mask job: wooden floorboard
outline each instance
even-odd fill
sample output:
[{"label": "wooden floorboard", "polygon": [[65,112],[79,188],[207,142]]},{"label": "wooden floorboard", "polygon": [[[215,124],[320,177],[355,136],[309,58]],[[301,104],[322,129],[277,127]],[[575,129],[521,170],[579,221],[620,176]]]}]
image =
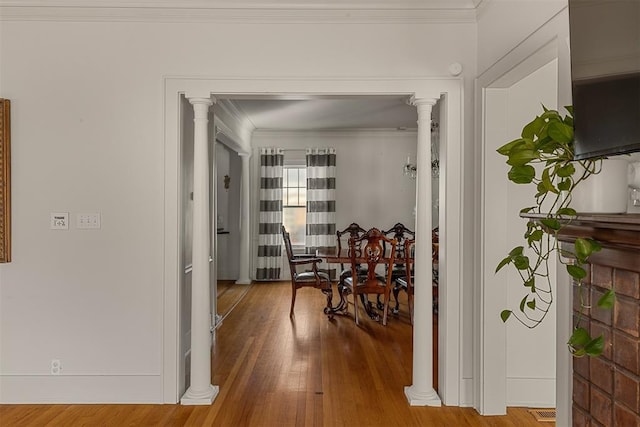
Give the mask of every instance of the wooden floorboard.
[{"label": "wooden floorboard", "polygon": [[331,321],[322,312],[325,298],[318,290],[302,289],[298,291],[294,318],[288,318],[291,287],[288,282],[253,284],[216,331],[212,362],[212,383],[220,387],[220,393],[211,406],[154,405],[0,405],[0,427],[65,426],[321,426],[325,427],[426,426],[447,426],[514,427],[553,426],[555,423],[540,423],[524,408],[509,408],[507,416],[481,417],[474,409],[454,407],[411,407],[407,403],[403,388],[412,382],[412,332],[404,296],[399,316],[391,316],[386,327],[362,314],[360,327],[355,325],[351,307],[349,316],[338,315]]}]

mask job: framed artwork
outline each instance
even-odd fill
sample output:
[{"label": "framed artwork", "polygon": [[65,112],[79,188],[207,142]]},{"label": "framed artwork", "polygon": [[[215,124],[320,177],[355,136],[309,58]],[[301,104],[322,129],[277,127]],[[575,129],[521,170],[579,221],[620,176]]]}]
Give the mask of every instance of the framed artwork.
[{"label": "framed artwork", "polygon": [[0,98],[0,263],[6,263],[11,261],[11,185],[10,136],[10,100]]}]

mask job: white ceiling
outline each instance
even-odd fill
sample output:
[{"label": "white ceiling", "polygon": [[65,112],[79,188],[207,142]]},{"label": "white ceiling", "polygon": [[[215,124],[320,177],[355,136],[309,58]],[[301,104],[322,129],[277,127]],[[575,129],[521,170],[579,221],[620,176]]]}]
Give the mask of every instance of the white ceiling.
[{"label": "white ceiling", "polygon": [[417,111],[415,107],[408,104],[406,96],[361,96],[346,98],[321,98],[298,100],[276,99],[236,99],[229,101],[235,108],[239,116],[247,119],[256,130],[318,130],[341,129],[384,129],[417,128]]}]

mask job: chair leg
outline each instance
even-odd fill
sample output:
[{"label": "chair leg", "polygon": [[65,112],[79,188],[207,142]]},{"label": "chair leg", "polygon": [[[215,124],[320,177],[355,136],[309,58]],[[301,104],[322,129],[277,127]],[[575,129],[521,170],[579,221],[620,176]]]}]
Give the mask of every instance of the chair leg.
[{"label": "chair leg", "polygon": [[358,306],[358,298],[359,296],[354,292],[353,294],[352,292],[354,303],[354,313],[355,321],[356,325],[359,325]]},{"label": "chair leg", "polygon": [[328,319],[333,319],[334,315],[333,316],[334,310],[332,305],[333,293],[331,286],[331,283],[328,283],[327,287],[324,288],[320,291],[322,292],[326,295],[327,299],[327,305],[324,310],[324,313],[328,315]]},{"label": "chair leg", "polygon": [[393,291],[395,302],[395,307],[393,311],[394,314],[398,314],[399,312],[399,298],[400,288],[394,287]]},{"label": "chair leg", "polygon": [[414,306],[413,295],[408,295],[408,302],[410,314],[410,321],[413,326],[414,323]]},{"label": "chair leg", "polygon": [[292,295],[290,313],[290,317],[293,317],[294,313],[294,308],[296,297],[296,287],[294,283],[292,281]]},{"label": "chair leg", "polygon": [[390,296],[390,292],[385,292],[384,297],[383,319],[383,322],[382,320],[383,326],[386,326],[387,322],[389,308]]}]

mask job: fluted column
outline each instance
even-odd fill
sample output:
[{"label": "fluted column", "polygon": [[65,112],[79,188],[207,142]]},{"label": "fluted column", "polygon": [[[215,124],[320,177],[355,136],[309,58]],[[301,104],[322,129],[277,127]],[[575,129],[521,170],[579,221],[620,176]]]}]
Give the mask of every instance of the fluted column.
[{"label": "fluted column", "polygon": [[437,99],[412,99],[413,104],[417,107],[418,117],[417,166],[416,207],[416,225],[414,301],[413,354],[413,384],[405,388],[405,394],[411,406],[441,406],[441,401],[433,387],[433,316],[432,275],[432,222],[431,205],[432,201],[431,150],[431,116],[432,106],[436,104]]},{"label": "fluted column", "polygon": [[249,222],[250,208],[250,153],[238,153],[242,160],[241,183],[240,230],[240,252],[239,277],[235,284],[251,284],[250,274],[250,226]]},{"label": "fluted column", "polygon": [[209,264],[210,252],[210,226],[208,132],[208,112],[213,100],[209,98],[199,98],[188,98],[194,109],[194,160],[193,173],[194,177],[193,200],[193,227],[192,272],[191,325],[191,355],[190,386],[181,399],[181,403],[187,405],[210,405],[218,394],[219,388],[211,384],[211,366],[210,329],[211,325],[210,314],[210,268]]}]

